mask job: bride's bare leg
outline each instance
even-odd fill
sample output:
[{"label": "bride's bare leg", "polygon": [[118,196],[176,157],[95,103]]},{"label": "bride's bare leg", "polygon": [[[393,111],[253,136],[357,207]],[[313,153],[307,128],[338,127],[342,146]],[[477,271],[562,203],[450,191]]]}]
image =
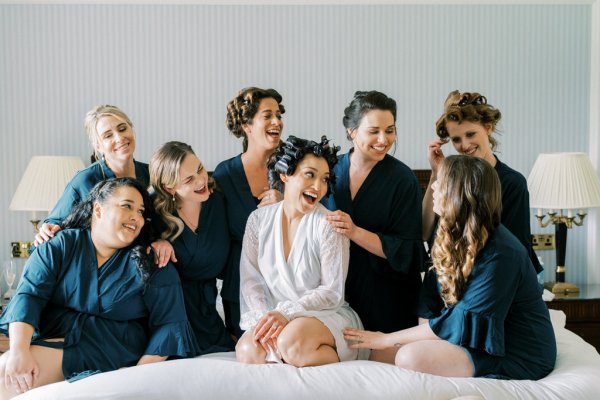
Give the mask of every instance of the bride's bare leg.
[{"label": "bride's bare leg", "polygon": [[[29,348],[39,368],[39,374],[37,378],[33,383],[33,388],[65,380],[64,379],[62,368],[63,350],[41,346],[33,345]],[[5,386],[5,365],[10,352],[10,349],[0,357],[0,400],[9,399],[19,394],[12,385],[7,388]]]},{"label": "bride's bare leg", "polygon": [[332,334],[327,327],[318,319],[311,317],[300,317],[289,322],[279,336],[277,342],[279,350],[285,362],[298,367],[322,365],[332,363],[339,362],[335,344],[335,340]]},{"label": "bride's bare leg", "polygon": [[259,343],[256,347],[253,338],[253,329],[245,332],[242,336],[237,342],[235,350],[236,352],[236,357],[238,361],[243,363],[250,364],[262,364],[266,363],[266,353],[263,347]]}]

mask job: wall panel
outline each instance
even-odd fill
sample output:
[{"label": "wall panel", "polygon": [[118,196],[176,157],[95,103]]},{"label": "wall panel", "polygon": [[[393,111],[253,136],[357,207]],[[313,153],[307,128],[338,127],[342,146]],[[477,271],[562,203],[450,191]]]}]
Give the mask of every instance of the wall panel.
[{"label": "wall panel", "polygon": [[[99,102],[120,105],[133,119],[138,136],[137,159],[148,160],[153,150],[165,140],[178,139],[191,143],[208,168],[239,152],[242,145],[227,132],[224,125],[226,102],[242,87],[252,85],[277,88],[284,96],[286,133],[315,138],[326,132],[348,150],[341,122],[342,112],[356,89],[379,89],[398,100],[398,147],[394,155],[414,168],[427,168],[426,145],[434,136],[433,127],[448,91],[455,89],[480,91],[503,112],[500,159],[527,176],[538,153],[558,151],[588,151],[591,6],[587,4],[559,5],[279,5],[0,5],[0,133],[4,141],[0,156],[4,192],[0,197],[0,212],[5,226],[0,232],[0,259],[8,257],[8,241],[31,237],[26,213],[8,211],[9,202],[30,156],[42,154],[78,155],[87,161],[91,152],[81,124],[86,111]],[[586,229],[570,231],[568,252],[569,280],[586,282]],[[542,252],[546,265],[554,264],[553,252]]]}]

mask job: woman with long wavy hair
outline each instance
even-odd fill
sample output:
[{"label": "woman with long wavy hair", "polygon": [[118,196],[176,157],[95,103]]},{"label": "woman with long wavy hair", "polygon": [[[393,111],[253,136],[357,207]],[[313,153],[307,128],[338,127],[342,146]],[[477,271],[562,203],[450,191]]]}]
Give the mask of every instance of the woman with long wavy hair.
[{"label": "woman with long wavy hair", "polygon": [[500,221],[502,207],[500,181],[493,167],[481,158],[466,156],[449,156],[442,162],[433,186],[433,209],[440,219],[432,251],[433,269],[437,278],[437,286],[423,286],[419,311],[419,316],[428,320],[415,327],[388,334],[350,329],[345,330],[346,339],[355,341],[354,347],[380,349],[398,347],[394,364],[404,368],[436,375],[459,377],[486,377],[510,379],[541,379],[552,371],[556,357],[556,344],[548,310],[541,296],[542,291],[526,250],[519,241]]},{"label": "woman with long wavy hair", "polygon": [[[526,248],[533,265],[539,274],[543,269],[532,247],[530,223],[529,194],[525,177],[519,172],[511,168],[505,163],[500,160],[496,154],[499,143],[494,134],[498,131],[497,127],[502,115],[500,110],[488,103],[487,98],[478,92],[460,92],[456,90],[449,93],[444,104],[444,111],[436,123],[436,131],[438,138],[428,144],[428,157],[432,171],[430,183],[436,180],[437,172],[444,158],[442,146],[450,142],[456,151],[460,154],[472,156],[486,160],[497,172],[501,185],[501,193],[502,205],[501,222]],[[432,192],[430,184],[423,198],[422,214],[423,224],[423,240],[430,240],[435,228],[435,215],[432,209]]]},{"label": "woman with long wavy hair", "polygon": [[157,213],[161,218],[158,228],[162,233],[162,238],[170,241],[177,255],[176,267],[181,278],[187,316],[194,331],[201,353],[208,353],[234,350],[234,344],[216,308],[217,289],[216,278],[224,269],[230,248],[229,232],[224,201],[222,194],[214,191],[214,182],[208,175],[206,168],[188,144],[172,140],[160,146],[153,155],[150,162],[150,178],[154,194],[154,204]]}]

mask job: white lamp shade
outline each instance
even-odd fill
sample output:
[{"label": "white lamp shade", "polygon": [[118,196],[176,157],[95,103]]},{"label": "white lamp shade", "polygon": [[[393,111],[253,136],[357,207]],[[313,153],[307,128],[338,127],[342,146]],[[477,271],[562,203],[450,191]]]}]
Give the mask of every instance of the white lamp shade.
[{"label": "white lamp shade", "polygon": [[596,207],[600,207],[600,181],[586,153],[551,153],[539,155],[528,178],[528,187],[530,195],[530,207],[541,209],[582,209]]},{"label": "white lamp shade", "polygon": [[34,156],[30,161],[20,182],[13,196],[9,209],[19,211],[51,211],[63,192],[67,184],[77,171],[85,168],[82,160],[78,157],[54,156]]}]

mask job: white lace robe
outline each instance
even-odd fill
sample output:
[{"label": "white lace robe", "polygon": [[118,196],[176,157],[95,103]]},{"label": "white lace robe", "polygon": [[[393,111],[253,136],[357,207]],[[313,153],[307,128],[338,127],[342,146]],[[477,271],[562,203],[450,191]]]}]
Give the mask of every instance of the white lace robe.
[{"label": "white lace robe", "polygon": [[341,333],[344,327],[363,328],[359,318],[344,300],[344,288],[349,258],[349,240],[344,236],[335,232],[324,217],[329,211],[319,203],[312,212],[302,218],[293,241],[287,261],[284,257],[282,227],[282,202],[273,205],[257,209],[250,215],[246,225],[240,264],[240,286],[241,328],[245,330],[252,329],[261,317],[271,310],[279,311],[289,320],[299,317],[316,317],[327,326],[335,338],[338,355],[341,361],[357,358],[357,351],[349,348]]}]

